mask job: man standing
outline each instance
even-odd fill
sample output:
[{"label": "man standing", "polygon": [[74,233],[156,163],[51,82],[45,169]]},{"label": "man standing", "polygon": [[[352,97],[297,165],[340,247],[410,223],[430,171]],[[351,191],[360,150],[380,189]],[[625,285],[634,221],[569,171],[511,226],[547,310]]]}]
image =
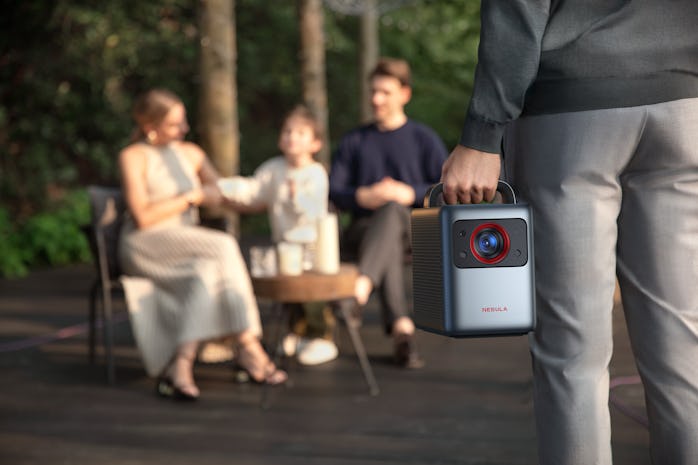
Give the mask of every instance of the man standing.
[{"label": "man standing", "polygon": [[689,465],[698,463],[698,318],[698,154],[698,1],[686,0],[482,0],[481,8],[482,31],[474,90],[459,143],[442,169],[446,202],[476,202],[493,198],[503,154],[506,174],[532,206],[534,214],[538,326],[530,340],[534,380],[534,398],[540,463],[554,465],[609,465],[612,461],[609,406],[609,365],[612,353],[612,298],[617,273],[636,362],[645,389],[653,464]]},{"label": "man standing", "polygon": [[359,305],[365,305],[374,287],[379,289],[383,307],[383,318],[386,332],[393,336],[396,362],[403,367],[418,368],[424,365],[414,346],[414,325],[409,313],[405,286],[404,257],[410,243],[410,208],[420,206],[427,189],[439,180],[443,163],[448,155],[444,144],[432,129],[408,118],[404,108],[411,98],[410,69],[408,63],[399,59],[382,58],[370,75],[374,121],[350,132],[343,137],[334,156],[330,174],[330,199],[338,209],[352,212],[352,222],[343,235],[343,248],[358,256],[358,264],[361,275],[357,281],[355,294]]}]

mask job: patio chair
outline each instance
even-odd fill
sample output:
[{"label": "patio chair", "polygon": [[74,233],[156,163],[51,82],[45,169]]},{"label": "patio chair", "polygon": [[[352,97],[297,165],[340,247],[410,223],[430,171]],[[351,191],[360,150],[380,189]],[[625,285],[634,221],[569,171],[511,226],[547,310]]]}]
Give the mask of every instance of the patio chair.
[{"label": "patio chair", "polygon": [[89,197],[91,210],[91,222],[87,231],[97,273],[95,281],[91,288],[89,303],[89,363],[94,365],[95,353],[97,312],[101,313],[103,325],[103,340],[105,352],[107,381],[112,385],[115,381],[115,373],[113,347],[113,313],[112,296],[113,290],[122,290],[119,278],[121,271],[118,265],[117,252],[120,230],[126,208],[120,188],[91,185],[87,189]]}]

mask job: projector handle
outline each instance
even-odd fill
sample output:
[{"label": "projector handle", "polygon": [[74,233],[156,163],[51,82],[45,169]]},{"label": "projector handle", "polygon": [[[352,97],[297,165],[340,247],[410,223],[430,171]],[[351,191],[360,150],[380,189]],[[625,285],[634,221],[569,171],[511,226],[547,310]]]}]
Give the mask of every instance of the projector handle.
[{"label": "projector handle", "polygon": [[[437,206],[444,205],[443,196],[443,185],[441,182],[430,187],[428,191],[426,192],[423,205],[426,209],[432,206]],[[501,199],[501,203],[507,203],[516,204],[517,202],[516,196],[512,186],[503,180],[498,180],[497,192],[501,194]],[[496,202],[497,198],[495,196],[495,201],[491,203],[500,203],[500,202]]]}]

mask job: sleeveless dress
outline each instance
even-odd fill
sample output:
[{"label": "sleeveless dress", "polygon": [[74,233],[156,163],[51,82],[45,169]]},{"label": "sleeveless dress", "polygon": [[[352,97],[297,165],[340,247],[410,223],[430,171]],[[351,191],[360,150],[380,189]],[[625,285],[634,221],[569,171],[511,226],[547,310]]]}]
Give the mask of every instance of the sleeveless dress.
[{"label": "sleeveless dress", "polygon": [[[134,337],[141,354],[146,371],[151,376],[156,376],[164,370],[181,343],[216,338],[249,329],[261,336],[260,317],[247,269],[236,241],[231,235],[198,225],[198,208],[191,209],[146,229],[138,229],[129,214],[125,219],[119,245],[119,259],[124,275],[122,279]],[[146,180],[149,199],[156,201],[179,195],[199,186],[199,178],[186,158],[171,145],[160,147],[143,144],[147,167]]]}]

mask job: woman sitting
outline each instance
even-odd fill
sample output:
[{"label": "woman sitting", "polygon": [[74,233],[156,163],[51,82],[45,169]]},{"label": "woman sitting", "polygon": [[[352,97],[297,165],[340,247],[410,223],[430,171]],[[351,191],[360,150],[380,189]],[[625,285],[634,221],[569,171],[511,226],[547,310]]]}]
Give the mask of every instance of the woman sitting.
[{"label": "woman sitting", "polygon": [[248,273],[237,243],[229,234],[199,226],[198,206],[218,206],[223,201],[217,185],[218,174],[199,146],[183,140],[189,128],[183,103],[178,97],[167,91],[154,89],[140,97],[134,107],[133,116],[137,125],[132,144],[121,151],[119,159],[124,194],[129,213],[123,226],[119,249],[119,258],[124,274],[148,278],[154,285],[150,292],[139,292],[137,280],[123,280],[136,341],[149,375],[158,377],[157,390],[159,395],[194,401],[200,396],[194,380],[193,365],[201,341],[233,335],[236,342],[236,362],[253,381],[278,385],[286,381],[288,375],[275,367],[260,343],[261,327],[259,313]]}]

